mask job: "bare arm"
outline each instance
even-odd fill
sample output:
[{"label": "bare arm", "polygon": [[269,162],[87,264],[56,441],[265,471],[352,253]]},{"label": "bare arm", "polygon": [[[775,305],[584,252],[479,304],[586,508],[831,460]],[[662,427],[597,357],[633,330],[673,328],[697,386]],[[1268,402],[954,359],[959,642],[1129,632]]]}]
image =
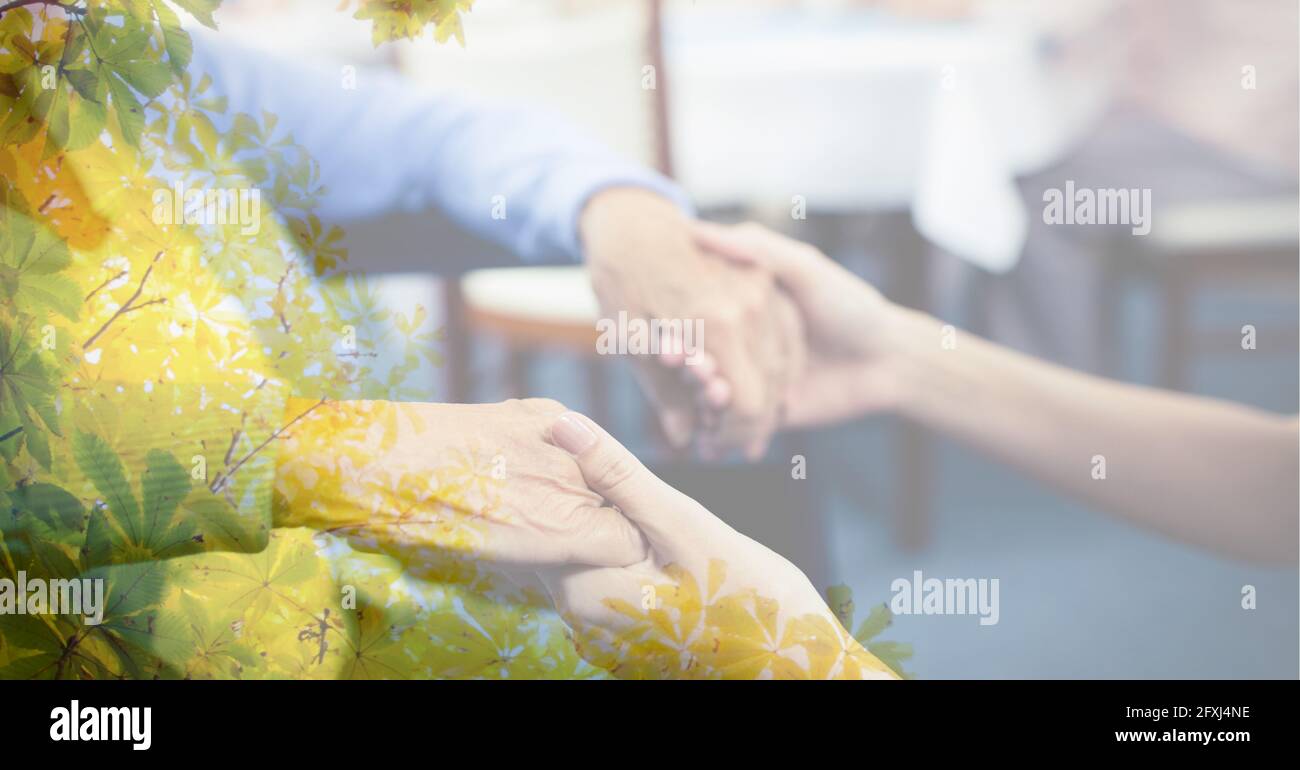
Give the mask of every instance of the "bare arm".
[{"label": "bare arm", "polygon": [[1294,417],[1283,417],[1231,403],[1109,381],[1039,361],[958,331],[952,349],[945,349],[941,322],[918,313],[895,307],[897,340],[889,366],[898,380],[898,411],[1094,504],[1165,534],[1236,556],[1269,561],[1295,562],[1297,550],[1297,468],[1300,461],[1300,425]]},{"label": "bare arm", "polygon": [[713,253],[770,267],[800,308],[809,338],[810,366],[787,397],[786,415],[796,425],[822,424],[878,411],[893,411],[997,457],[1035,477],[1138,523],[1176,538],[1235,556],[1271,562],[1296,562],[1300,500],[1300,422],[1293,416],[1282,416],[1223,401],[1109,381],[1042,362],[949,327],[929,316],[890,304],[876,290],[812,248],[752,224],[728,228],[700,224],[696,238]]}]

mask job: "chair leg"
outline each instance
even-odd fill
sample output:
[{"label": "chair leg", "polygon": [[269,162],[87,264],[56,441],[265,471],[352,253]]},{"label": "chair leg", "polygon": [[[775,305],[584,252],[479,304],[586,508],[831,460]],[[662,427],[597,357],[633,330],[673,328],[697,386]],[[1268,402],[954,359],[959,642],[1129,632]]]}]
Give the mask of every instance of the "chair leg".
[{"label": "chair leg", "polygon": [[464,301],[460,287],[460,275],[450,274],[442,277],[442,289],[444,313],[444,364],[447,373],[448,403],[467,403],[471,401],[471,363],[469,340],[470,331],[465,321]]},{"label": "chair leg", "polygon": [[[898,426],[897,446],[900,471],[897,479],[896,530],[899,543],[904,549],[918,550],[929,542],[932,513],[935,458],[932,435],[924,427],[903,419]],[[928,305],[929,279],[929,245],[909,224],[903,228],[899,251],[894,266],[894,291],[896,300],[906,306],[924,311]]]},{"label": "chair leg", "polygon": [[590,414],[589,415],[595,422],[609,430],[613,429],[610,420],[609,399],[608,372],[604,362],[596,358],[588,358],[585,363]]},{"label": "chair leg", "polygon": [[1120,279],[1117,266],[1108,254],[1101,259],[1099,267],[1100,272],[1099,285],[1096,297],[1096,314],[1098,326],[1099,350],[1098,366],[1102,376],[1121,379],[1125,368],[1120,332],[1123,327],[1124,303],[1122,294],[1125,284]]},{"label": "chair leg", "polygon": [[1191,328],[1191,282],[1183,270],[1172,270],[1165,278],[1163,285],[1162,362],[1160,376],[1161,385],[1167,389],[1182,390],[1187,386],[1187,376]]},{"label": "chair leg", "polygon": [[531,351],[512,346],[507,353],[506,370],[506,377],[509,397],[521,399],[530,397],[530,371],[532,360],[532,355]]}]

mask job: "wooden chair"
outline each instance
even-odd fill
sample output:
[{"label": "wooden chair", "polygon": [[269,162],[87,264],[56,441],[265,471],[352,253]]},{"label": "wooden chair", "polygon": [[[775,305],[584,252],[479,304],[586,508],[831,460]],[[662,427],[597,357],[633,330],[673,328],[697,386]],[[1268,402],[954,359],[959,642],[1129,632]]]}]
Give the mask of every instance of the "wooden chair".
[{"label": "wooden chair", "polygon": [[[1282,285],[1295,292],[1300,275],[1300,200],[1293,197],[1181,204],[1162,211],[1150,235],[1139,240],[1137,250],[1117,253],[1108,263],[1102,316],[1107,349],[1113,357],[1120,348],[1118,333],[1124,313],[1119,303],[1121,281],[1128,276],[1152,282],[1161,298],[1162,314],[1158,382],[1170,389],[1187,389],[1190,384],[1189,371],[1198,354],[1222,354],[1241,349],[1241,328],[1213,330],[1198,327],[1193,307],[1198,294],[1207,287],[1257,288]],[[1271,349],[1294,352],[1300,343],[1295,323],[1256,331]],[[1113,358],[1109,367],[1114,373],[1119,367]]]}]

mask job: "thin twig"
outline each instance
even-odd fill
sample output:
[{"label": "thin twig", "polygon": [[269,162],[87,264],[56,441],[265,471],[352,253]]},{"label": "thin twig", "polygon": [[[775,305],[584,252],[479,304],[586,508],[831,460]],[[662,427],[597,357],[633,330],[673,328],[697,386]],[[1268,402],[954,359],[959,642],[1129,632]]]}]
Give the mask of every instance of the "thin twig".
[{"label": "thin twig", "polygon": [[[159,251],[155,256],[142,277],[137,289],[133,294],[83,345],[83,350],[88,350],[97,339],[120,317],[126,313],[138,308],[132,306],[141,294],[154,266],[163,255],[164,251]],[[143,307],[154,304],[165,303],[167,299],[157,299],[142,304],[137,307]]]},{"label": "thin twig", "polygon": [[114,281],[127,275],[128,270],[124,269],[110,277],[85,296],[85,301],[88,302],[99,292],[105,288]]},{"label": "thin twig", "polygon": [[85,9],[74,6],[76,5],[62,3],[57,0],[11,0],[13,1],[0,6],[0,14],[25,6],[38,5],[44,5],[59,8],[67,12],[75,14],[80,14],[85,13]]},{"label": "thin twig", "polygon": [[218,474],[213,480],[209,488],[212,492],[216,493],[225,487],[230,478],[247,462],[283,433],[300,420],[322,405],[328,400],[322,397],[320,400],[275,431],[232,466],[227,472]]}]

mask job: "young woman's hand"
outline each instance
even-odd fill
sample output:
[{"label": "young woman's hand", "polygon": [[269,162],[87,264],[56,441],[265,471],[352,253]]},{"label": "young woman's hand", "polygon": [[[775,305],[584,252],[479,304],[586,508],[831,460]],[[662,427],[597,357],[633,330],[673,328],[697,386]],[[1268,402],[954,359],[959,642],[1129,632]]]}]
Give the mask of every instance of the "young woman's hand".
[{"label": "young woman's hand", "polygon": [[[784,424],[789,427],[805,427],[830,423],[892,408],[898,403],[898,385],[892,367],[899,344],[896,319],[899,312],[876,289],[812,247],[754,223],[729,226],[697,222],[694,231],[697,243],[710,254],[735,262],[755,265],[770,271],[801,313],[809,353],[801,370],[794,375],[785,399]],[[730,394],[728,384],[707,360],[694,367],[681,367],[683,376],[698,387],[701,405],[705,410],[725,407]],[[679,363],[669,358],[667,365]]]},{"label": "young woman's hand", "polygon": [[728,526],[693,500],[659,480],[609,434],[583,416],[571,412],[560,416],[550,431],[553,442],[573,455],[588,486],[640,528],[649,547],[643,561],[623,567],[561,567],[541,571],[541,578],[572,633],[577,650],[590,662],[624,678],[896,678],[893,673],[846,632],[804,574],[786,559]]}]

